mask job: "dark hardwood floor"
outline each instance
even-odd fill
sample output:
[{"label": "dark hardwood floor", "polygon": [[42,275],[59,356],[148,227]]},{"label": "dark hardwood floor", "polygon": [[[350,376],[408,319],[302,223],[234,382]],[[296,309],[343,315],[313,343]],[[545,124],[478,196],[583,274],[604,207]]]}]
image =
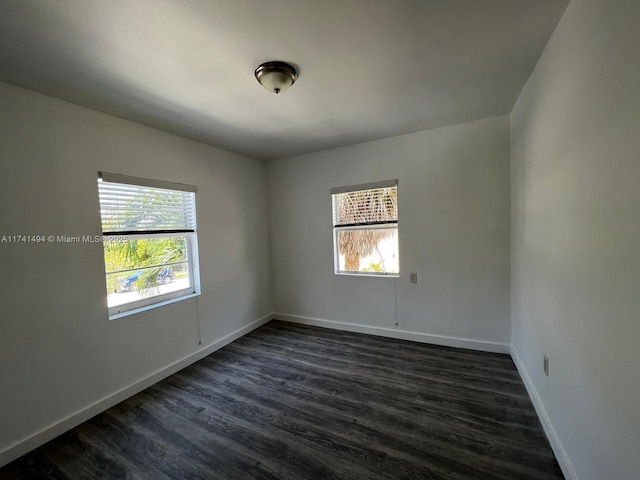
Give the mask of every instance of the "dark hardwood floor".
[{"label": "dark hardwood floor", "polygon": [[55,479],[379,479],[559,479],[563,478],[519,375],[509,356],[443,347],[272,321],[206,358],[90,420],[0,470],[0,479],[50,478]]}]

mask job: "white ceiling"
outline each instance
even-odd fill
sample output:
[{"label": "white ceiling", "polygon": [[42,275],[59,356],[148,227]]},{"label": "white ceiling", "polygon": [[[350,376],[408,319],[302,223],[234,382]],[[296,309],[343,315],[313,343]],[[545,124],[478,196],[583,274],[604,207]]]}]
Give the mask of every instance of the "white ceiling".
[{"label": "white ceiling", "polygon": [[[11,83],[259,159],[278,158],[508,113],[569,0],[5,0],[0,2],[0,79]],[[300,76],[294,87],[280,95],[270,94],[258,84],[252,74],[257,65],[268,60],[285,60],[298,67]]]}]

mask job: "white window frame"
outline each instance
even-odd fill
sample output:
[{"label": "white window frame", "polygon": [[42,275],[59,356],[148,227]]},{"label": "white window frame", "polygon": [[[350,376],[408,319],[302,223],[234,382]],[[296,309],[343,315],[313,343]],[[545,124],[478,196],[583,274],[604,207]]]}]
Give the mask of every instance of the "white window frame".
[{"label": "white window frame", "polygon": [[108,274],[122,273],[139,271],[145,268],[154,268],[187,263],[189,271],[189,284],[186,288],[171,292],[141,299],[120,305],[116,305],[108,308],[109,317],[111,320],[143,311],[159,307],[185,299],[200,295],[200,283],[196,215],[196,199],[197,187],[183,184],[103,172],[98,172],[98,182],[116,183],[142,187],[148,187],[194,193],[193,214],[193,231],[179,231],[173,232],[167,231],[155,232],[151,231],[139,232],[103,232],[103,238],[107,239],[110,237],[129,240],[176,237],[185,238],[186,246],[186,261],[167,264],[162,264],[146,267],[139,267],[111,272],[107,272],[105,263],[105,292],[107,288],[106,278]]},{"label": "white window frame", "polygon": [[[398,255],[399,253],[399,210],[398,212],[398,218],[395,222],[383,223],[372,223],[363,225],[343,226],[339,226],[333,225],[333,242],[334,264],[334,274],[344,276],[356,276],[386,278],[400,278],[400,272],[367,272],[359,271],[357,272],[340,270],[339,263],[340,254],[339,250],[338,235],[339,231],[368,230],[393,229],[398,237]],[[384,181],[363,184],[331,188],[331,208],[333,217],[335,209],[334,200],[334,195],[342,193],[346,193],[379,188],[398,187],[398,180],[388,180]]]}]

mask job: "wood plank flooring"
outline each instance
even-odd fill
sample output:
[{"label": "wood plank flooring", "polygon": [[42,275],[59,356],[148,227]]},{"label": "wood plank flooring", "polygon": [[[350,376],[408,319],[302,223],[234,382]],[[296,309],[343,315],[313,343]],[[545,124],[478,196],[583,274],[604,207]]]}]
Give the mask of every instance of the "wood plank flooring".
[{"label": "wood plank flooring", "polygon": [[518,480],[563,478],[522,382],[509,356],[457,349],[272,321],[215,353],[90,420],[0,470],[0,479],[303,479],[393,479]]}]

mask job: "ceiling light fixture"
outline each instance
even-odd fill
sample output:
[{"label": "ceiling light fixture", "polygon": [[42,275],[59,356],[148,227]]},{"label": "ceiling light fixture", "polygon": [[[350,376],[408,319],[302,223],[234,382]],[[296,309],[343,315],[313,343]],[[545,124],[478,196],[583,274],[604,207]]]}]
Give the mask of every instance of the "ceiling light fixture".
[{"label": "ceiling light fixture", "polygon": [[264,88],[271,92],[278,94],[287,90],[297,79],[298,75],[296,69],[292,66],[284,62],[278,61],[274,61],[264,63],[257,67],[254,73],[257,80]]}]

